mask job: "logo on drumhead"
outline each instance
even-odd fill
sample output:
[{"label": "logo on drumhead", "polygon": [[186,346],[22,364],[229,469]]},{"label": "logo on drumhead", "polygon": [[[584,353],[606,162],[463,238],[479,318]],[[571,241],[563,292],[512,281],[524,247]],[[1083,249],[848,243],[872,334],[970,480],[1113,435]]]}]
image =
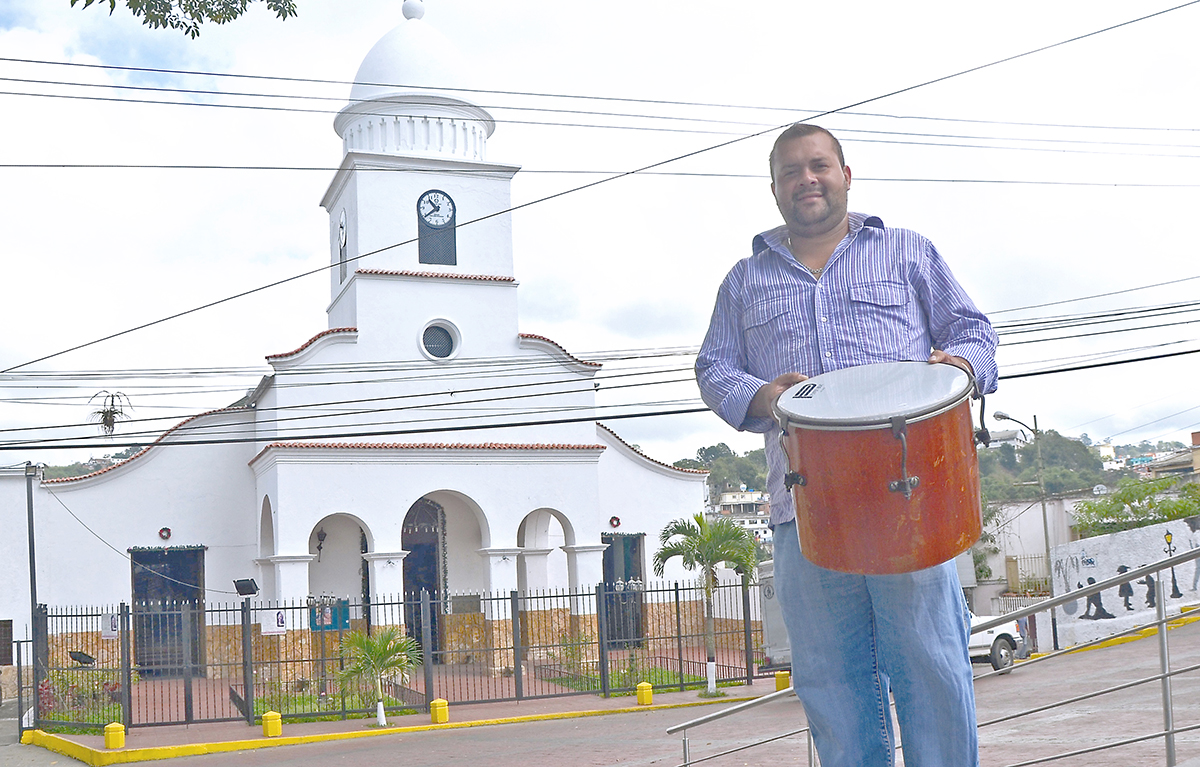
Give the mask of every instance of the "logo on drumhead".
[{"label": "logo on drumhead", "polygon": [[817,384],[811,382],[800,387],[793,396],[793,398],[803,398],[805,399],[812,398],[813,393],[821,387]]}]

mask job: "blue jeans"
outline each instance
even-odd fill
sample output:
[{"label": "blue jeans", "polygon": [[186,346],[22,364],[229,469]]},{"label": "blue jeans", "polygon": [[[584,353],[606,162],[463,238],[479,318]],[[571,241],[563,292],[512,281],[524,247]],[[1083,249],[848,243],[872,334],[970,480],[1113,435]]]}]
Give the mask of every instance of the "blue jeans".
[{"label": "blue jeans", "polygon": [[892,767],[896,742],[889,709],[889,688],[895,699],[906,767],[978,767],[978,752],[973,682],[968,650],[969,616],[953,561],[913,573],[876,576],[853,575],[817,567],[801,555],[794,521],[776,526],[774,533],[774,585],[790,640],[794,689],[804,706],[822,767]]}]

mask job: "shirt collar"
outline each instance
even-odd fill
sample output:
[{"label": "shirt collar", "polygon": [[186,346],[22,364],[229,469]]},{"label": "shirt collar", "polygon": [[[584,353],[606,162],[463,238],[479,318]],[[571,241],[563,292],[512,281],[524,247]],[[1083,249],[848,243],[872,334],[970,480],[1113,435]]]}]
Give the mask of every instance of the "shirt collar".
[{"label": "shirt collar", "polygon": [[[767,249],[773,249],[785,254],[789,253],[788,249],[785,244],[787,236],[786,226],[782,225],[775,228],[759,234],[752,239],[752,253],[757,254]],[[850,235],[858,234],[865,226],[883,231],[884,225],[879,217],[855,212],[848,212]]]}]

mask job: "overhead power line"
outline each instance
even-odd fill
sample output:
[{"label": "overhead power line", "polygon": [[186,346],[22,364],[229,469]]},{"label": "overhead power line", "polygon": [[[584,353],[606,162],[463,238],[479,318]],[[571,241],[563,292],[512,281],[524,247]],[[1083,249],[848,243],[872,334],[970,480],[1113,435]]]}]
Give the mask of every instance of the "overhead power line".
[{"label": "overhead power line", "polygon": [[[814,115],[812,119],[846,111],[1031,56],[1154,18],[1200,3],[1200,0],[1192,0],[1182,4],[1029,50],[854,102]],[[521,209],[540,204],[620,179],[762,136],[783,128],[784,124],[662,160],[629,171],[577,186],[499,211],[462,222],[457,226],[467,226]],[[307,271],[155,320],[10,367],[0,372],[8,372],[156,325],[333,268],[333,263]],[[410,239],[354,257],[353,261],[414,242],[415,238]],[[306,81],[304,77],[295,81]]]}]

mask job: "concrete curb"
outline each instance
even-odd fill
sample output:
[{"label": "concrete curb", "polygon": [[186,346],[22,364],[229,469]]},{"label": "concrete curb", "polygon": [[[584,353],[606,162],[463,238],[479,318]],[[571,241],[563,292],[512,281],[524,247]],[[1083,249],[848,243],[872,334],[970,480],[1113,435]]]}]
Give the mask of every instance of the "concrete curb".
[{"label": "concrete curb", "polygon": [[759,696],[740,696],[679,703],[572,712],[564,712],[403,727],[391,727],[371,730],[278,737],[114,750],[96,749],[41,730],[29,730],[25,732],[21,742],[26,745],[35,745],[72,758],[94,767],[116,764],[161,760],[188,756],[342,740],[417,732],[587,717],[694,707],[724,703],[737,703],[755,699]]}]

